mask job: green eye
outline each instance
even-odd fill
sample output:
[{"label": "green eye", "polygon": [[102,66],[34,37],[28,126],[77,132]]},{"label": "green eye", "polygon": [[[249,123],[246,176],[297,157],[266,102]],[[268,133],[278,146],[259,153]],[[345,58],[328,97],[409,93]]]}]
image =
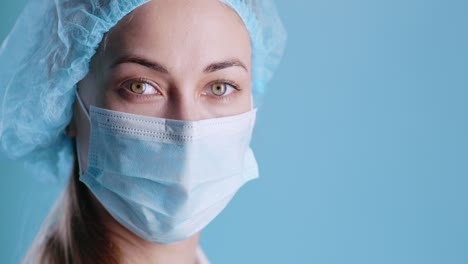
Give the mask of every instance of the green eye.
[{"label": "green eye", "polygon": [[147,83],[141,82],[136,82],[136,81],[131,83],[131,87],[130,88],[132,92],[139,94],[143,94],[145,92]]},{"label": "green eye", "polygon": [[211,85],[211,91],[214,95],[219,96],[221,96],[225,94],[227,90],[227,85],[229,84],[219,82]]}]

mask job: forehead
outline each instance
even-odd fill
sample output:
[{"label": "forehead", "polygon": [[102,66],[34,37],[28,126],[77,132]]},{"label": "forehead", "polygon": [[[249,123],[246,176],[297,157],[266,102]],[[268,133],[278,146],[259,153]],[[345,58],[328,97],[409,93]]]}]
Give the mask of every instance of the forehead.
[{"label": "forehead", "polygon": [[249,34],[243,22],[236,12],[217,0],[154,0],[136,9],[114,27],[109,33],[106,50],[108,57],[114,58],[119,56],[134,55],[144,56],[149,59],[154,59],[163,63],[170,69],[176,70],[183,68],[201,68],[214,61],[226,59],[237,58],[250,68],[251,62],[251,51]]}]

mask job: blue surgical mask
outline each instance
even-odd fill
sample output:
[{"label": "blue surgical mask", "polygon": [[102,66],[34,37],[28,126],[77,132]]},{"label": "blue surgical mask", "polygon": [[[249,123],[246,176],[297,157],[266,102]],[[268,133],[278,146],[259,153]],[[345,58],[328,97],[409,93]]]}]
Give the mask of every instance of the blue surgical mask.
[{"label": "blue surgical mask", "polygon": [[258,176],[258,167],[250,145],[251,136],[255,121],[256,108],[239,115],[196,121],[188,121],[172,120],[138,115],[114,111],[90,106],[89,115],[78,93],[76,98],[90,123],[90,133],[87,170],[82,174],[80,165],[80,180],[87,186],[115,220],[139,236],[150,241],[166,244],[187,239],[202,229],[224,209],[242,185]]}]

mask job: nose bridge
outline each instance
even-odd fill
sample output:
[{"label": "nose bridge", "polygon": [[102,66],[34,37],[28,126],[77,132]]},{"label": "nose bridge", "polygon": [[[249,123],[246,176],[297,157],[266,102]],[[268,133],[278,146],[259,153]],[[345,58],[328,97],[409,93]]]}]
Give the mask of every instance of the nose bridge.
[{"label": "nose bridge", "polygon": [[174,89],[177,90],[171,93],[169,103],[167,107],[166,114],[167,118],[186,121],[193,121],[200,120],[200,110],[197,106],[197,99],[194,92],[196,87],[191,87],[186,85],[186,87],[179,87]]}]

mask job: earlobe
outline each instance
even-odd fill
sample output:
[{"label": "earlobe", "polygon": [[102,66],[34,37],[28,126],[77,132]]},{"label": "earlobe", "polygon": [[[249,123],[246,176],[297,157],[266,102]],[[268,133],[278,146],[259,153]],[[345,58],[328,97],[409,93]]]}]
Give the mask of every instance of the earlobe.
[{"label": "earlobe", "polygon": [[64,133],[69,137],[73,138],[76,137],[76,123],[75,118],[73,115],[72,119],[65,129]]}]

